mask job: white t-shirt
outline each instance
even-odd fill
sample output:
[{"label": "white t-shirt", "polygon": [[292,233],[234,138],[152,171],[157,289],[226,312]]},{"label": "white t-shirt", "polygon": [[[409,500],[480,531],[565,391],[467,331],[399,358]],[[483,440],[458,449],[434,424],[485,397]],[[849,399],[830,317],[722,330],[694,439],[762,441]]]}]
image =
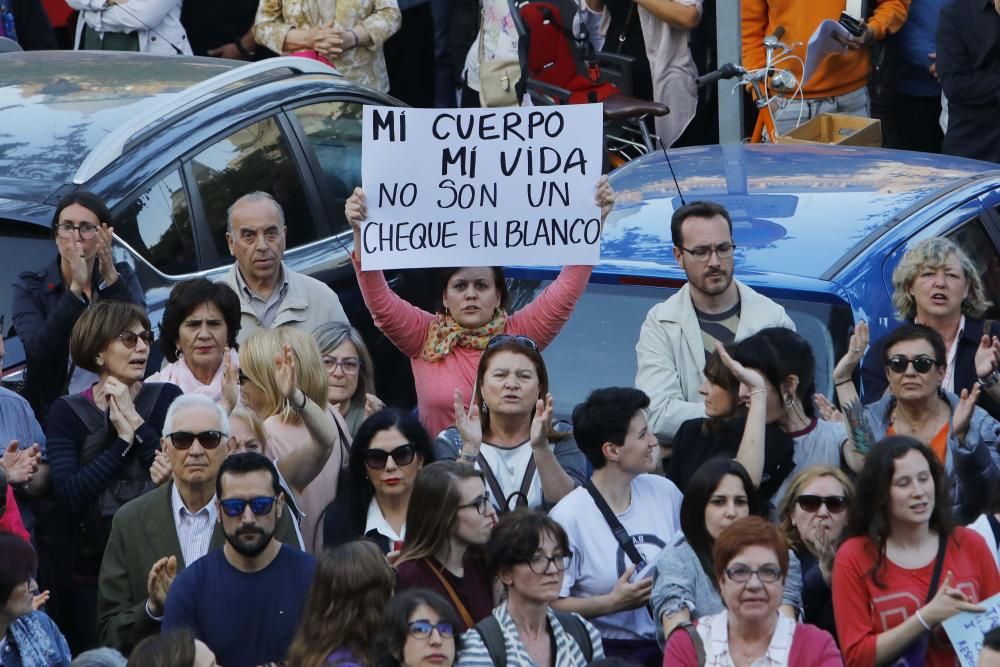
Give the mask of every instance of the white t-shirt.
[{"label": "white t-shirt", "polygon": [[[511,494],[520,490],[528,465],[534,455],[529,440],[517,447],[513,448],[502,448],[484,442],[480,452],[486,460],[506,498]],[[543,503],[543,498],[540,477],[535,470],[527,495],[528,506],[533,509],[541,507]],[[511,497],[510,501],[520,507],[525,500]],[[494,506],[499,509],[500,505],[498,498],[492,498]]]},{"label": "white t-shirt", "polygon": [[[549,514],[566,530],[573,556],[564,578],[561,597],[590,597],[610,592],[619,578],[633,562],[619,546],[610,528],[586,489],[579,487],[563,498]],[[657,475],[643,474],[633,479],[631,505],[617,517],[632,538],[640,554],[648,565],[639,577],[653,574],[652,564],[665,545],[673,544],[680,529],[679,512],[683,496],[673,482]],[[646,606],[590,619],[605,639],[655,639],[655,626]]]}]

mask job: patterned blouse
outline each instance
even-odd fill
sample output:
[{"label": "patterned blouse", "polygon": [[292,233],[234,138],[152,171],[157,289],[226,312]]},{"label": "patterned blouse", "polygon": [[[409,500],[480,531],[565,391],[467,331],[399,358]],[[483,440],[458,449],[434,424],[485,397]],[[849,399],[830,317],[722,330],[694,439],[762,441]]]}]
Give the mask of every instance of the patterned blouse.
[{"label": "patterned blouse", "polygon": [[[507,609],[506,600],[493,610],[493,615],[499,623],[505,640],[507,664],[514,667],[538,667],[526,651],[513,620]],[[549,609],[547,613],[549,627],[554,636],[556,651],[554,667],[584,667],[588,664],[584,653],[570,634],[563,630],[553,611]],[[482,637],[477,630],[471,629],[462,635],[462,649],[457,656],[456,667],[493,667],[493,663]],[[600,635],[592,624],[581,617],[590,637],[593,653],[592,659],[596,660],[604,657],[603,647]]]},{"label": "patterned blouse", "polygon": [[[336,0],[336,25],[344,29],[351,29],[360,24],[364,26],[373,41],[371,45],[345,51],[342,55],[333,61],[333,65],[348,79],[383,92],[389,92],[389,83],[382,46],[401,26],[401,13],[395,0]],[[291,29],[309,29],[323,24],[318,0],[261,0],[255,20],[254,33],[257,42],[277,53],[286,55],[290,52],[284,48],[285,38]]]}]

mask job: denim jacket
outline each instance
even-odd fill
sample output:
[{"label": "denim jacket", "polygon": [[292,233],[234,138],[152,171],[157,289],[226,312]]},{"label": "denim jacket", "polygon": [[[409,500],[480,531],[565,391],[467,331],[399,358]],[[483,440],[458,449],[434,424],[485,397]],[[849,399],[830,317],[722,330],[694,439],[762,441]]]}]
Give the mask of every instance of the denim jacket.
[{"label": "denim jacket", "polygon": [[[952,417],[960,399],[956,394],[941,391],[941,395],[950,405],[948,444],[944,468],[951,486],[953,512],[957,522],[964,523],[975,519],[985,508],[993,490],[1000,481],[1000,453],[996,450],[1000,439],[1000,423],[978,405],[974,409],[964,443],[960,443],[954,433]],[[896,398],[887,392],[880,400],[865,407],[865,414],[876,441],[886,437],[891,415],[895,406]]]},{"label": "denim jacket", "polygon": [[[56,624],[43,612],[35,611],[14,621],[4,636],[0,638],[0,664],[4,667],[70,667],[71,655],[66,641]],[[26,638],[26,646],[19,645],[14,635]]]}]

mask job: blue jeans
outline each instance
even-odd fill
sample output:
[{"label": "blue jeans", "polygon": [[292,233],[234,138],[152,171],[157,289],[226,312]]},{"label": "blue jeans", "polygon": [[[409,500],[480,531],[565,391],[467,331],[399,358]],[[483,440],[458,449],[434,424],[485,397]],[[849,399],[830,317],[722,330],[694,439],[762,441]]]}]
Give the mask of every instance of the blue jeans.
[{"label": "blue jeans", "polygon": [[782,99],[772,104],[772,115],[778,134],[784,134],[794,129],[799,125],[823,113],[836,113],[866,117],[870,117],[870,101],[866,87],[862,86],[858,90],[835,97],[806,99],[803,101],[798,98],[792,99]]}]

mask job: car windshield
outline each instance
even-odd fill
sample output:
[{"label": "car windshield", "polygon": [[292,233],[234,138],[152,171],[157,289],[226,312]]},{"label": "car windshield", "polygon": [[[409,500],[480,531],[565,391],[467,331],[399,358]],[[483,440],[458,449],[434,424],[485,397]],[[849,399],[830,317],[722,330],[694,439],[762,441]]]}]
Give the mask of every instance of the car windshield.
[{"label": "car windshield", "polygon": [[0,317],[3,321],[4,353],[2,361],[3,367],[8,369],[21,363],[24,358],[22,346],[13,329],[13,312],[12,305],[13,291],[10,286],[17,281],[21,272],[28,270],[39,270],[43,268],[56,257],[57,251],[55,245],[46,228],[33,225],[24,225],[0,218],[0,240],[5,258],[17,260],[0,262],[0,284],[6,287],[0,291]]},{"label": "car windshield", "polygon": [[[676,290],[671,288],[590,283],[579,301],[570,319],[559,335],[543,352],[550,380],[550,390],[554,398],[556,417],[568,420],[574,406],[582,402],[591,391],[601,387],[634,385],[636,374],[635,346],[642,324],[650,308],[670,297]],[[797,331],[811,343],[816,359],[816,391],[830,396],[832,389],[832,368],[846,348],[852,317],[848,306],[776,297],[795,323]],[[536,297],[551,281],[515,279],[509,283],[513,308],[521,308]]]},{"label": "car windshield", "polygon": [[138,58],[110,63],[106,53],[74,52],[71,66],[62,53],[53,52],[31,54],[4,54],[0,69],[0,106],[3,110],[3,121],[0,125],[0,176],[16,180],[47,181],[57,184],[68,182],[87,155],[100,141],[123,122],[162,103],[176,93],[229,68],[204,60],[188,59],[172,65],[169,58]]}]

